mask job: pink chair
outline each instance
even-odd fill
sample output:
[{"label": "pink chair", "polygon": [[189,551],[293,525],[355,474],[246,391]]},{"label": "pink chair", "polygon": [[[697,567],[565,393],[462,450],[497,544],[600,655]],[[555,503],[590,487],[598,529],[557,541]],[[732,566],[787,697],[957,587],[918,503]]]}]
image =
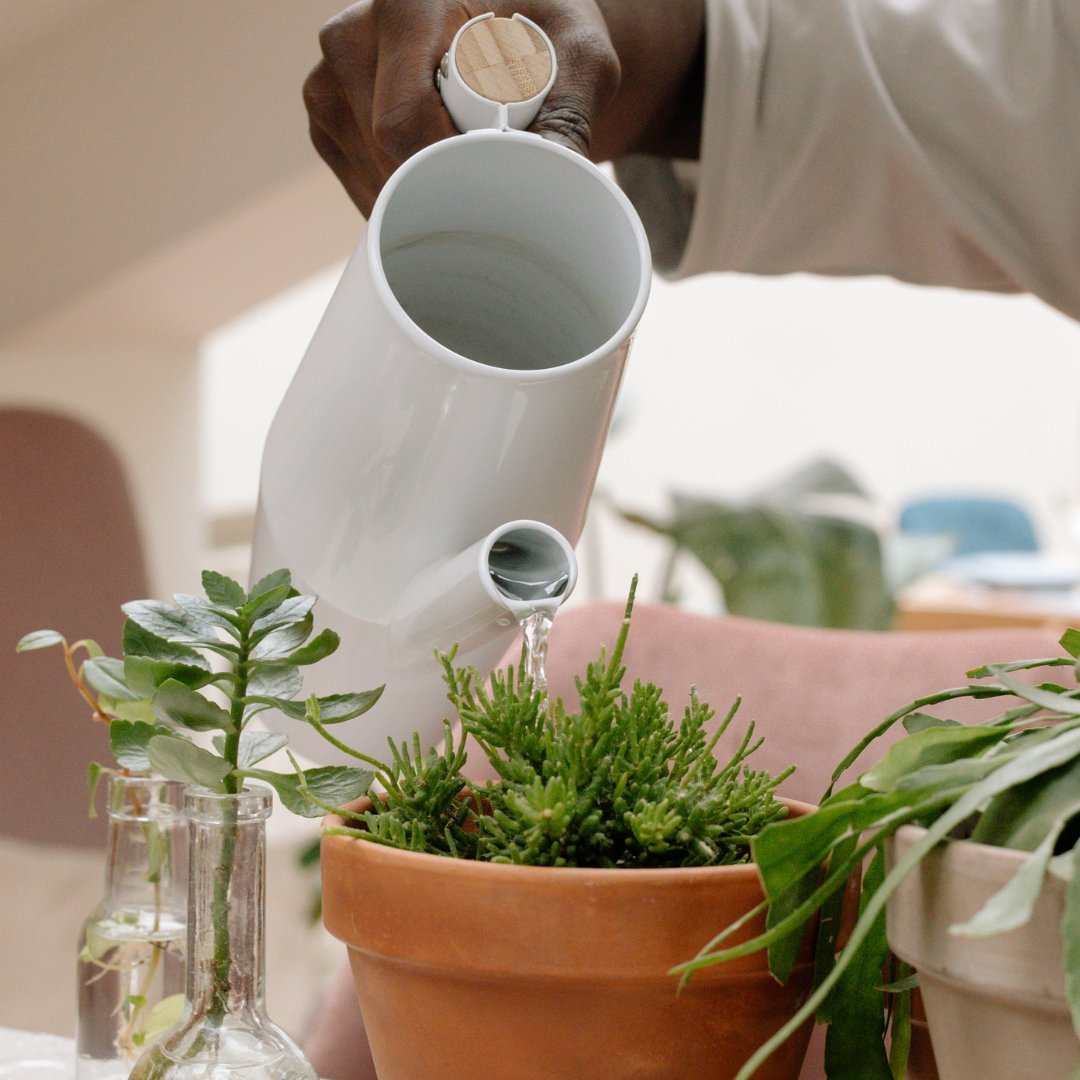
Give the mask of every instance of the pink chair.
[{"label": "pink chair", "polygon": [[0,834],[28,841],[93,847],[104,843],[104,820],[87,818],[87,765],[92,759],[111,764],[106,728],[96,723],[68,680],[59,647],[16,655],[15,644],[27,632],[48,627],[72,640],[94,637],[110,655],[119,656],[123,618],[121,603],[148,595],[147,576],[131,498],[121,464],[105,441],[81,422],[57,414],[27,409],[0,408],[0,638]]}]

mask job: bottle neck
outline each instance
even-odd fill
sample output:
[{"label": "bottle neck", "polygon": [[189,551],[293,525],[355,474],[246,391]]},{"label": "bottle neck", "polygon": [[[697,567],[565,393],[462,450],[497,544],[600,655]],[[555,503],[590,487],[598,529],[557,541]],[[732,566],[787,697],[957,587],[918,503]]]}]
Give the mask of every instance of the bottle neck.
[{"label": "bottle neck", "polygon": [[106,862],[104,907],[121,917],[136,918],[135,913],[155,912],[176,920],[182,919],[185,903],[186,834],[181,809],[183,786],[172,781],[110,775],[107,796],[109,826]]},{"label": "bottle neck", "polygon": [[189,824],[190,866],[189,877],[187,994],[192,1011],[219,1023],[228,1016],[249,1015],[265,1016],[265,821],[272,803],[267,788],[251,788],[238,795],[222,795],[202,789],[187,789],[184,808]]}]

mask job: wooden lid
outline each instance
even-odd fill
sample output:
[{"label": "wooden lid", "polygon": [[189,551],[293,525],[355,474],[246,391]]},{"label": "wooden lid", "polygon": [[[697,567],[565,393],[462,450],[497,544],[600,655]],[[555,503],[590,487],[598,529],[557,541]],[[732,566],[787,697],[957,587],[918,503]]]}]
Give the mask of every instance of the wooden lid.
[{"label": "wooden lid", "polygon": [[494,101],[507,104],[528,100],[542,92],[551,75],[552,59],[545,42],[533,29],[517,19],[492,18],[476,22],[462,34],[455,50],[454,61],[465,84],[478,95]]}]

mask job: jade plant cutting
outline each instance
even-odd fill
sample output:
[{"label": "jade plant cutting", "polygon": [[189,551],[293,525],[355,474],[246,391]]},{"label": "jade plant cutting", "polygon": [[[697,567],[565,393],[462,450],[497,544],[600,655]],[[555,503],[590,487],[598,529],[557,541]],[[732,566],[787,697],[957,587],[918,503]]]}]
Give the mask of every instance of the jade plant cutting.
[{"label": "jade plant cutting", "polygon": [[[971,683],[932,694],[891,713],[839,762],[817,813],[767,826],[750,844],[767,893],[768,931],[736,947],[722,948],[729,927],[679,970],[684,975],[767,947],[772,972],[783,982],[790,970],[792,952],[813,916],[820,915],[814,989],[799,1012],[743,1066],[736,1080],[747,1080],[782,1041],[813,1015],[830,1024],[826,1046],[827,1075],[855,1080],[896,1080],[904,1075],[910,1028],[910,994],[918,978],[900,962],[891,963],[886,936],[886,903],[906,875],[936,846],[947,839],[963,839],[1030,852],[1016,876],[965,923],[952,927],[951,933],[978,938],[1006,932],[1028,923],[1047,873],[1067,881],[1061,930],[1066,994],[1076,1030],[1080,1030],[1080,716],[1080,631],[1070,628],[1060,640],[1067,656],[986,665],[967,673]],[[844,948],[836,955],[838,918],[845,882],[872,855],[863,883],[859,918]],[[969,725],[926,712],[962,698],[999,699],[1007,708],[991,720]],[[877,764],[839,791],[834,786],[864,750],[899,721],[909,734],[889,748]],[[906,822],[924,826],[926,833],[886,872],[884,844]],[[1057,668],[1071,676],[1071,686],[1052,681],[1033,684],[1015,677],[1017,671]],[[891,1061],[883,1037],[892,1022]]]},{"label": "jade plant cutting", "polygon": [[[632,588],[621,630],[610,658],[604,653],[577,682],[581,708],[572,714],[558,700],[552,709],[525,671],[526,664],[492,673],[489,691],[474,668],[453,666],[454,652],[441,656],[448,696],[460,719],[462,732],[457,742],[447,721],[443,751],[391,745],[392,760],[387,764],[351,751],[324,729],[319,715],[308,718],[329,740],[373,767],[386,796],[363,813],[324,805],[357,825],[324,830],[430,854],[522,865],[633,868],[725,865],[748,860],[750,838],[788,812],[773,792],[792,770],[776,776],[750,769],[745,761],[761,743],[754,740],[752,722],[731,759],[721,766],[712,752],[738,709],[738,699],[710,739],[705,730],[714,712],[694,694],[679,725],[671,719],[658,687],[637,682],[628,696],[622,691],[623,657],[634,597]],[[484,753],[499,778],[473,789],[463,773],[469,739]]]},{"label": "jade plant cutting", "polygon": [[[331,655],[339,645],[338,635],[328,628],[312,638],[314,596],[301,595],[292,586],[287,569],[265,576],[249,592],[227,577],[211,572],[203,573],[204,598],[180,593],[171,604],[146,599],[124,604],[123,660],[105,657],[92,641],[69,646],[59,634],[43,630],[27,636],[20,644],[22,651],[61,643],[72,678],[97,715],[109,721],[111,748],[122,772],[154,773],[223,796],[239,796],[249,778],[273,786],[286,808],[310,818],[323,812],[308,796],[335,804],[359,796],[371,783],[372,771],[340,766],[301,770],[290,754],[293,770],[283,774],[260,766],[267,757],[286,746],[288,736],[254,729],[250,722],[263,711],[273,708],[301,722],[317,715],[320,728],[365,713],[379,697],[381,689],[296,700],[302,688],[302,668]],[[234,973],[230,925],[231,884],[241,828],[235,803],[224,802],[223,843],[213,869],[211,1003],[194,1040],[187,1043],[180,1057],[202,1060],[229,1031],[230,994],[245,978]],[[278,1050],[285,1038],[264,1018],[260,1025]],[[81,645],[91,657],[77,670],[72,655]],[[171,1066],[152,1064],[150,1076],[168,1076]],[[91,784],[106,770],[97,764],[91,767]],[[305,1076],[306,1063],[288,1076]]]}]

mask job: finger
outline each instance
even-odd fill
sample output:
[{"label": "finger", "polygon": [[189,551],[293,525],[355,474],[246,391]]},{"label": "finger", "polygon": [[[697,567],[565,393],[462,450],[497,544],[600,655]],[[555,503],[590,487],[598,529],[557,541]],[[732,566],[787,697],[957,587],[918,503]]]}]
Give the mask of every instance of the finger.
[{"label": "finger", "polygon": [[[427,17],[418,21],[416,5],[386,4],[380,9],[378,30],[379,46],[372,100],[372,124],[375,141],[382,151],[399,164],[427,145],[458,134],[435,86],[434,75],[456,32],[465,21],[487,10],[486,4],[471,12],[468,5],[428,5]],[[417,34],[417,26],[423,26],[423,34]]]},{"label": "finger", "polygon": [[365,219],[369,218],[380,187],[371,183],[367,175],[346,156],[332,136],[312,121],[310,125],[310,136],[312,143],[322,159],[331,169],[351,199]]}]

